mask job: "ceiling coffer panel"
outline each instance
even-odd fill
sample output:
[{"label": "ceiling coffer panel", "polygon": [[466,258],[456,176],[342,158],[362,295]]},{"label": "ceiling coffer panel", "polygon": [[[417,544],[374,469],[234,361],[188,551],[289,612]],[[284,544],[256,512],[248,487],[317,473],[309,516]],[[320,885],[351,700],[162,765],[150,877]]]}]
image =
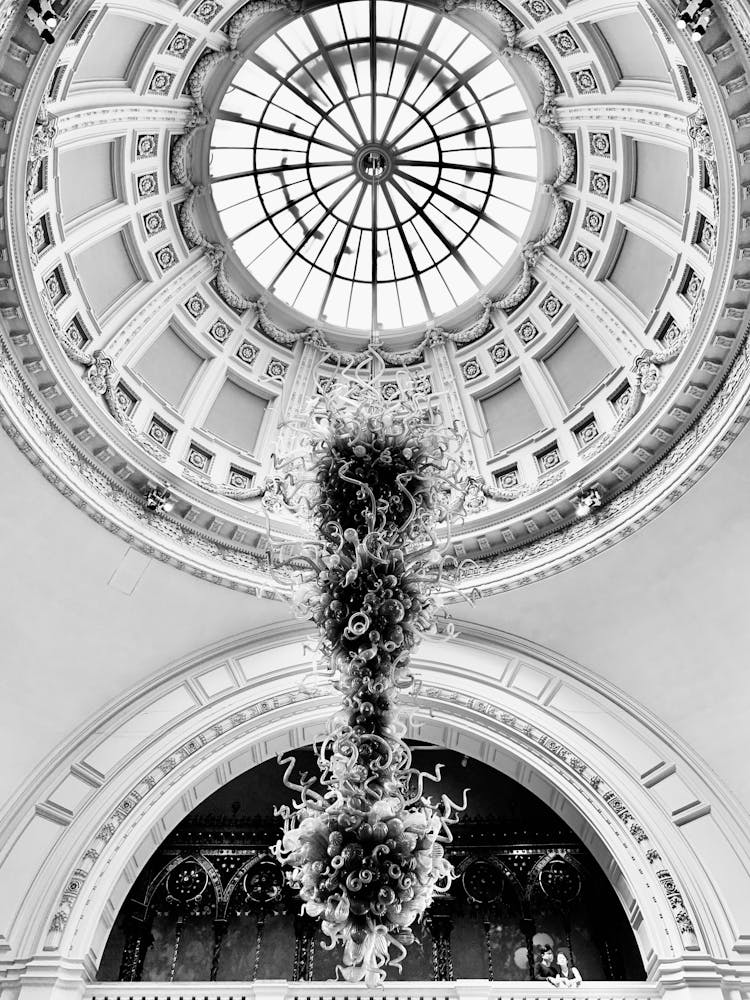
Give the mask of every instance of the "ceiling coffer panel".
[{"label": "ceiling coffer panel", "polygon": [[185,394],[204,363],[204,358],[170,325],[156,338],[137,362],[134,369],[162,398],[178,409]]},{"label": "ceiling coffer panel", "polygon": [[619,254],[607,280],[643,315],[647,317],[651,315],[664,289],[673,264],[673,258],[659,247],[633,232],[626,229]]},{"label": "ceiling coffer panel", "polygon": [[119,198],[116,179],[117,162],[121,154],[121,139],[62,149],[59,154],[57,167],[61,206],[64,224],[68,226],[85,216],[114,202]]},{"label": "ceiling coffer panel", "polygon": [[151,25],[139,19],[108,11],[98,23],[87,44],[74,76],[74,83],[84,83],[104,81],[126,83],[131,67],[140,55],[144,38],[150,32]]},{"label": "ceiling coffer panel", "polygon": [[579,325],[575,325],[559,346],[544,359],[544,366],[570,411],[601,382],[612,370],[612,365]]},{"label": "ceiling coffer panel", "polygon": [[685,214],[689,165],[687,151],[646,141],[635,141],[635,183],[633,193],[633,199],[668,216],[675,221],[681,223]]},{"label": "ceiling coffer panel", "polygon": [[246,452],[254,453],[262,423],[269,403],[268,399],[231,380],[227,380],[218,393],[204,424],[205,431]]},{"label": "ceiling coffer panel", "polygon": [[652,30],[640,12],[635,11],[618,15],[596,22],[596,27],[607,45],[620,73],[622,82],[641,80],[670,83],[671,79],[666,63]]},{"label": "ceiling coffer panel", "polygon": [[528,438],[543,429],[543,422],[522,380],[518,378],[482,400],[481,407],[489,434],[490,449],[493,454],[497,454]]},{"label": "ceiling coffer panel", "polygon": [[124,229],[105,237],[81,250],[75,258],[75,265],[79,280],[97,318],[101,318],[116,303],[141,283],[141,276],[133,262]]}]

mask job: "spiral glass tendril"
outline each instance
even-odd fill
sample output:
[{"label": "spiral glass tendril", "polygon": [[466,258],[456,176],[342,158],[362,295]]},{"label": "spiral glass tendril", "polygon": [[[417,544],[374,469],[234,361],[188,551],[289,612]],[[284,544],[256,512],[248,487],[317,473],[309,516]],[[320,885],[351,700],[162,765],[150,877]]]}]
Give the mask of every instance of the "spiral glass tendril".
[{"label": "spiral glass tendril", "polygon": [[442,795],[437,805],[423,793],[425,780],[439,781],[440,769],[432,776],[413,767],[411,751],[405,741],[406,719],[398,700],[411,689],[410,655],[423,634],[450,636],[453,627],[442,611],[439,589],[461,577],[466,567],[444,553],[437,539],[438,528],[461,515],[468,480],[462,474],[460,455],[462,440],[456,429],[444,426],[421,387],[404,376],[396,399],[384,398],[382,375],[373,365],[346,371],[321,396],[303,423],[303,455],[287,461],[281,494],[292,509],[309,512],[317,539],[279,557],[275,568],[292,587],[298,613],[317,624],[321,667],[341,694],[342,706],[317,749],[319,776],[293,781],[294,757],[286,757],[285,783],[300,799],[277,810],[285,825],[274,851],[309,915],[319,919],[330,948],[343,944],[343,963],[336,968],[343,979],[376,987],[385,981],[387,963],[398,968],[414,936],[411,929],[438,893],[448,890],[454,873],[442,850],[462,808]]}]

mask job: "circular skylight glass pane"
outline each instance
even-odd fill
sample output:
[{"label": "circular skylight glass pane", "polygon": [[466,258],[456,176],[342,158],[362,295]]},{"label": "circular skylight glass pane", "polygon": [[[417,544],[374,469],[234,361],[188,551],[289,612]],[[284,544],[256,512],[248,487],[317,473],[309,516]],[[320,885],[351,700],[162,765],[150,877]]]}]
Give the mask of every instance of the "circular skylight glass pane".
[{"label": "circular skylight glass pane", "polygon": [[263,42],[239,69],[221,103],[212,137],[211,170],[213,196],[225,230],[243,264],[263,288],[313,321],[356,330],[393,330],[425,323],[466,303],[491,284],[517,247],[528,221],[536,187],[537,158],[533,130],[523,98],[504,66],[482,40],[439,13],[397,0],[350,0],[301,15]]}]

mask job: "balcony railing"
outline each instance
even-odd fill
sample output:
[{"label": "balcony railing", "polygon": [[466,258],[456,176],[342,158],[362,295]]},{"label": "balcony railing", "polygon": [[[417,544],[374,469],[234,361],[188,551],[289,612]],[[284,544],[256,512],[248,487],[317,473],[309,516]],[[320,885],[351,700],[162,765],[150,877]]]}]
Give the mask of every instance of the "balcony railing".
[{"label": "balcony railing", "polygon": [[588,982],[577,988],[556,988],[542,982],[492,981],[470,979],[447,982],[388,982],[382,990],[336,981],[314,982],[260,981],[255,983],[239,982],[191,982],[157,983],[131,982],[95,983],[87,988],[85,1000],[656,1000],[662,996],[662,990],[657,984],[640,982]]}]

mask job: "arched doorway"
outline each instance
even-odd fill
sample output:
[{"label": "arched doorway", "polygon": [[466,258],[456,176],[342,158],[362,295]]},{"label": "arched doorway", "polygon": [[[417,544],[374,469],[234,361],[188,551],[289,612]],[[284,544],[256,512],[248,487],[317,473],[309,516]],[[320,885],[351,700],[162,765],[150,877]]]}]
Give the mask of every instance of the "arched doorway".
[{"label": "arched doorway", "polygon": [[[401,975],[390,978],[420,981],[453,979],[530,980],[542,945],[565,949],[589,980],[638,980],[646,977],[629,922],[601,868],[574,832],[531,792],[483,762],[443,748],[416,743],[413,750],[415,767],[432,774],[439,763],[443,768],[437,792],[457,802],[468,788],[468,806],[446,849],[458,875],[449,895],[439,899],[419,930],[419,940],[409,951]],[[98,970],[98,981],[230,981],[278,979],[317,981],[335,978],[339,954],[323,949],[319,926],[301,914],[297,895],[282,885],[281,870],[269,851],[280,831],[273,807],[291,803],[293,795],[282,783],[283,769],[271,759],[232,779],[197,806],[160,845],[135,881],[112,929]],[[293,752],[300,770],[314,774],[316,763],[311,748]]]},{"label": "arched doorway", "polygon": [[[748,899],[747,852],[729,797],[672,734],[664,734],[647,712],[620,693],[593,680],[582,668],[511,636],[465,629],[460,639],[448,644],[425,643],[416,664],[419,674],[413,738],[466,755],[514,778],[552,808],[598,861],[629,918],[649,981],[687,989],[699,966],[706,985],[719,986],[729,969],[739,969]],[[308,660],[305,632],[259,632],[230,640],[174,666],[97,719],[57,755],[26,790],[30,809],[18,815],[7,839],[4,865],[7,951],[13,955],[11,975],[21,993],[27,974],[55,984],[61,977],[82,996],[95,973],[118,911],[156,847],[198,804],[237,775],[285,750],[310,744],[322,730],[336,700],[328,689],[307,689]],[[62,825],[55,797],[74,780],[84,789]]]}]

